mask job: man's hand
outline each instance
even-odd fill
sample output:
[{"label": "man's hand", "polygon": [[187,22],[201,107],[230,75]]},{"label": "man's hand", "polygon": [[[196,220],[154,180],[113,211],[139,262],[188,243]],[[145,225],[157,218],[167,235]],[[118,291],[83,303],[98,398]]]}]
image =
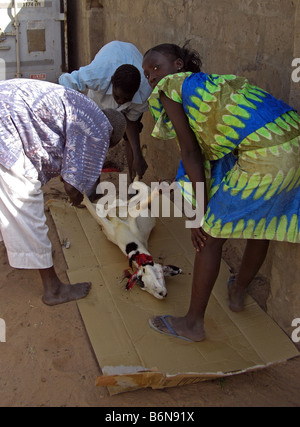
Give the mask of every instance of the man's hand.
[{"label": "man's hand", "polygon": [[64,181],[63,180],[64,184],[65,190],[68,196],[69,196],[70,202],[72,205],[76,206],[80,205],[83,199],[83,196],[81,192],[71,185]]}]

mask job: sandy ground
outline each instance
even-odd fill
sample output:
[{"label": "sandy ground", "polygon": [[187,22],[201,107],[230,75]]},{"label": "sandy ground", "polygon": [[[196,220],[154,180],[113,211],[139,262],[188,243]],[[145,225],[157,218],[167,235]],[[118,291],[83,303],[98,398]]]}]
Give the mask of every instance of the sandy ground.
[{"label": "sandy ground", "polygon": [[[76,303],[74,302],[54,307],[45,306],[41,301],[42,291],[41,280],[37,271],[15,270],[9,266],[4,245],[0,242],[0,318],[5,320],[7,328],[6,343],[0,343],[0,407],[107,407],[112,408],[123,407],[153,407],[160,408],[240,406],[244,407],[263,406],[275,407],[279,406],[300,407],[300,358],[293,359],[281,365],[271,367],[258,371],[182,387],[159,390],[146,389],[110,396],[106,388],[94,387],[95,380],[102,372],[97,363]],[[53,244],[55,268],[61,279],[68,283],[65,261],[51,216],[47,213],[50,238]],[[267,286],[259,277],[253,285],[251,291],[263,307],[267,291]],[[64,197],[60,183],[54,179],[45,188],[45,199]],[[233,253],[225,249],[224,254],[225,260],[234,267],[236,261]]]}]

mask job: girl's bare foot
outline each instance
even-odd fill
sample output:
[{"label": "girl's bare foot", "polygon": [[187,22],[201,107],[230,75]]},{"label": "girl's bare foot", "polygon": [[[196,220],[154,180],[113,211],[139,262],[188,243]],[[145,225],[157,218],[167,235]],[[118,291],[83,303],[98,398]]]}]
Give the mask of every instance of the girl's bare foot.
[{"label": "girl's bare foot", "polygon": [[200,322],[196,325],[192,326],[188,326],[188,322],[186,317],[175,317],[167,315],[163,316],[157,316],[152,318],[149,322],[151,327],[158,332],[177,338],[183,339],[188,341],[197,342],[203,341],[205,338],[205,334],[204,330],[203,321]]},{"label": "girl's bare foot", "polygon": [[236,275],[234,275],[229,278],[227,285],[228,295],[229,302],[228,300],[228,305],[231,310],[235,312],[239,312],[244,310],[244,302],[246,294],[246,289],[238,287],[237,284],[236,279]]}]

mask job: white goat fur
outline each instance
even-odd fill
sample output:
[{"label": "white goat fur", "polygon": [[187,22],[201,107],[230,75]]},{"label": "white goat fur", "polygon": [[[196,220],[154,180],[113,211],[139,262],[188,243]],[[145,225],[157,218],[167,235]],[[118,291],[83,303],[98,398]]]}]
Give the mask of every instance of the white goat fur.
[{"label": "white goat fur", "polygon": [[[135,190],[139,190],[139,194],[131,199],[129,203],[116,199],[111,203],[109,212],[104,213],[104,208],[102,204],[94,205],[85,195],[84,204],[92,215],[100,225],[104,233],[109,240],[118,246],[123,253],[130,258],[135,253],[145,254],[151,256],[148,250],[148,240],[151,232],[156,223],[155,217],[151,217],[150,213],[146,216],[142,216],[136,212],[142,212],[148,208],[149,203],[159,194],[159,190],[155,189],[149,196],[150,188],[143,183],[135,181],[132,185]],[[136,279],[142,289],[148,292],[158,299],[162,299],[166,297],[167,293],[164,276],[170,276],[178,274],[182,272],[178,267],[170,266],[163,266],[157,263],[141,266],[137,265],[133,258],[133,264],[138,268]],[[119,208],[119,216],[123,207],[128,215],[124,218],[116,215],[116,208]],[[128,245],[136,244],[135,250],[128,253]],[[137,199],[140,202],[139,211],[136,210],[134,203]],[[108,216],[112,209],[114,212],[114,216]],[[135,207],[131,209],[132,204]],[[143,196],[141,201],[141,195]]]}]

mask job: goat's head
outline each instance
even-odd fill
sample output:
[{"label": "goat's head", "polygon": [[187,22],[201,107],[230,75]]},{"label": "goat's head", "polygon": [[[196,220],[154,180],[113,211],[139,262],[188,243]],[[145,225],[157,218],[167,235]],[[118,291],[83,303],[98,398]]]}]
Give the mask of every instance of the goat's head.
[{"label": "goat's head", "polygon": [[155,297],[159,299],[164,299],[167,295],[167,291],[164,278],[163,269],[161,265],[157,263],[151,263],[153,264],[148,264],[140,267],[137,272],[136,278],[136,282],[142,290],[146,291]]},{"label": "goat's head", "polygon": [[[126,288],[128,289],[132,288],[134,284],[138,284],[142,290],[146,291],[159,299],[164,299],[167,295],[167,291],[164,276],[172,276],[183,272],[180,268],[170,265],[164,266],[158,263],[154,263],[151,255],[141,254],[136,250],[130,253],[129,261],[131,267],[133,262],[137,265],[138,270],[132,275],[127,270],[125,276],[129,278]],[[135,248],[135,244],[133,242],[131,249]]]}]

